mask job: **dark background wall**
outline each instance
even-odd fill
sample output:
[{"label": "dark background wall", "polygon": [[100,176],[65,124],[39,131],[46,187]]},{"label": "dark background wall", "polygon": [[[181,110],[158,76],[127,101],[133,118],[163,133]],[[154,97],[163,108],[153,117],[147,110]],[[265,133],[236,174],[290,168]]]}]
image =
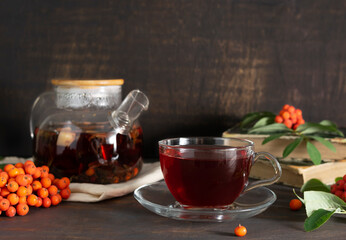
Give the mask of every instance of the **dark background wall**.
[{"label": "dark background wall", "polygon": [[55,78],[124,78],[123,96],[136,87],[142,90],[150,97],[150,109],[141,119],[145,140],[144,157],[157,156],[156,147],[159,139],[168,137],[194,135],[219,135],[237,122],[248,112],[265,110],[278,112],[283,104],[288,103],[302,108],[305,120],[315,122],[328,118],[341,126],[346,126],[346,1],[245,0],[141,1],[130,0],[118,1],[95,1],[89,0],[69,1],[0,1],[0,155],[31,156],[31,140],[29,134],[29,119],[31,106],[35,98],[42,92],[50,88],[50,79]]}]

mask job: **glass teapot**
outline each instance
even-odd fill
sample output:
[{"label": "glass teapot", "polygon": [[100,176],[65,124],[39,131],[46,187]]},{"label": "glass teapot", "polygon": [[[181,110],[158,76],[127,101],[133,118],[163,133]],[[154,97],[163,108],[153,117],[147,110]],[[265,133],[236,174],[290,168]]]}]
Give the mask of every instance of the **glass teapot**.
[{"label": "glass teapot", "polygon": [[142,146],[143,134],[142,129],[137,119],[143,111],[148,109],[149,101],[145,94],[138,90],[131,91],[121,103],[122,85],[124,81],[120,78],[110,80],[52,80],[54,90],[40,95],[35,101],[32,107],[30,123],[31,136],[33,140],[33,151],[34,161],[37,166],[46,165],[50,167],[50,171],[58,178],[65,176],[76,182],[84,182],[105,184],[123,182],[135,177],[141,169],[143,164],[142,153]]}]

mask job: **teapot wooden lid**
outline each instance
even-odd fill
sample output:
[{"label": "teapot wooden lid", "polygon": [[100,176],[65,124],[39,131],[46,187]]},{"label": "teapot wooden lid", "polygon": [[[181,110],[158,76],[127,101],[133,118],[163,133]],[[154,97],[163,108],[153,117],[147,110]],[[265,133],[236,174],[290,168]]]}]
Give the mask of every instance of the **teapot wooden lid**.
[{"label": "teapot wooden lid", "polygon": [[62,79],[52,79],[51,82],[53,85],[62,86],[108,86],[123,85],[124,81],[123,79],[107,79],[87,80],[82,80]]}]

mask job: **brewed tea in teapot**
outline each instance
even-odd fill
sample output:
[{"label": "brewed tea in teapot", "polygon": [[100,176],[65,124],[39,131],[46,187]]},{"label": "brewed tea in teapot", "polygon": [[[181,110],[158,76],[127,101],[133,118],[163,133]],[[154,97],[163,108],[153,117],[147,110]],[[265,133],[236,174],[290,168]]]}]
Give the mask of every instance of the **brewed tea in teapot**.
[{"label": "brewed tea in teapot", "polygon": [[54,91],[44,93],[37,98],[33,106],[30,124],[33,146],[34,158],[36,165],[47,165],[57,178],[65,176],[70,177],[71,181],[107,184],[126,181],[136,176],[141,169],[143,164],[142,153],[143,132],[138,119],[143,110],[147,110],[149,102],[145,94],[138,90],[131,91],[121,103],[121,87],[123,83],[122,79],[114,80],[53,80]]}]

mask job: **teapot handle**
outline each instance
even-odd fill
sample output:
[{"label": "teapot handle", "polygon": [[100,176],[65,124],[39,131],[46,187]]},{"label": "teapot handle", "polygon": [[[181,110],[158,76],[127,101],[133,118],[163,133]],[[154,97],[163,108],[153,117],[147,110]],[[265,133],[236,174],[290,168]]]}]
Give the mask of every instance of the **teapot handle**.
[{"label": "teapot handle", "polygon": [[52,112],[52,110],[56,109],[56,94],[52,91],[47,92],[43,93],[36,98],[33,104],[31,109],[30,124],[30,132],[31,138],[33,138],[35,133],[35,129],[40,126],[42,122],[48,115],[48,114]]}]

